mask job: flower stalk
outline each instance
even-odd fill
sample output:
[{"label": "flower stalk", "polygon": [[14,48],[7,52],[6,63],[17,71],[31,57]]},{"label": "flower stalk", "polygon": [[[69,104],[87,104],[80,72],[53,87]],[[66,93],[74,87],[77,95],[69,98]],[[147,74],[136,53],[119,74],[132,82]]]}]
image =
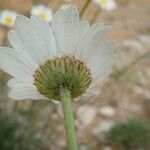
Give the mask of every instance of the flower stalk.
[{"label": "flower stalk", "polygon": [[91,21],[90,22],[92,25],[94,23],[101,12],[101,8],[98,7],[98,8],[94,14],[94,15]]},{"label": "flower stalk", "polygon": [[60,91],[60,94],[62,105],[64,115],[64,119],[66,131],[67,140],[68,150],[77,150],[77,146],[75,133],[75,129],[73,115],[71,103],[72,102],[71,98],[71,94],[69,88],[67,86],[63,86]]},{"label": "flower stalk", "polygon": [[85,11],[88,7],[91,2],[91,0],[87,0],[85,3],[85,4],[82,9],[80,13],[80,19],[82,17]]}]

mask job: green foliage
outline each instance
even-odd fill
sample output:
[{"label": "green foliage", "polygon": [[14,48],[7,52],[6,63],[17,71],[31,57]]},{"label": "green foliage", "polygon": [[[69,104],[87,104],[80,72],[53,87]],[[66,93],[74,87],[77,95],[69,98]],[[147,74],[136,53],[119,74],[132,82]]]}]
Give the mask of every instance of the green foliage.
[{"label": "green foliage", "polygon": [[141,120],[139,120],[133,119],[135,120],[130,120],[124,123],[121,123],[116,125],[106,134],[106,138],[107,142],[113,145],[118,145],[123,148],[128,150],[132,148],[142,148],[146,150],[150,149],[150,122],[145,121]]},{"label": "green foliage", "polygon": [[13,114],[11,115],[6,115],[0,116],[0,149],[3,150],[35,150],[40,150],[41,143],[39,139],[38,139],[36,135],[35,130],[32,129],[32,127],[26,127],[17,121],[17,116]]},{"label": "green foliage", "polygon": [[15,142],[15,132],[17,131],[19,124],[13,120],[10,116],[6,116],[8,117],[1,116],[0,119],[0,145],[2,150],[7,149],[5,150],[10,149],[12,149]]}]

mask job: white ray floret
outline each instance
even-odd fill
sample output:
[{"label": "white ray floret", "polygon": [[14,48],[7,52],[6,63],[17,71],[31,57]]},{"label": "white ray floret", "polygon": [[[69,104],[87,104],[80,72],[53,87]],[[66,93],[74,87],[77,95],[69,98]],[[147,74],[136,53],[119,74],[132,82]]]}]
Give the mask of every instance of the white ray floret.
[{"label": "white ray floret", "polygon": [[16,11],[4,10],[2,12],[1,10],[0,17],[0,24],[4,25],[5,26],[12,27],[14,24],[17,14],[17,12]]},{"label": "white ray floret", "polygon": [[52,20],[53,14],[52,9],[41,4],[41,5],[34,6],[31,11],[32,16],[33,15],[36,15],[45,20],[49,22]]},{"label": "white ray floret", "polygon": [[81,61],[90,71],[92,79],[91,83],[89,86],[81,96],[81,98],[99,94],[99,89],[95,86],[105,80],[110,75],[112,71],[112,67],[116,58],[116,56],[113,51],[115,47],[114,43],[109,41],[104,41],[106,34],[112,29],[108,26],[104,26],[103,23],[98,23],[94,25],[90,26],[88,22],[80,21],[79,16],[77,9],[74,5],[71,5],[65,9],[61,9],[57,11],[52,20],[50,25],[45,21],[36,16],[32,16],[31,19],[27,18],[23,16],[17,16],[13,30],[9,32],[9,41],[13,48],[0,47],[0,68],[14,77],[8,81],[8,85],[10,89],[9,97],[15,99],[19,100],[24,99],[32,99],[36,100],[41,99],[47,99],[49,98],[40,93],[34,83],[34,75],[38,68],[49,60],[57,58],[61,58],[67,56]]}]

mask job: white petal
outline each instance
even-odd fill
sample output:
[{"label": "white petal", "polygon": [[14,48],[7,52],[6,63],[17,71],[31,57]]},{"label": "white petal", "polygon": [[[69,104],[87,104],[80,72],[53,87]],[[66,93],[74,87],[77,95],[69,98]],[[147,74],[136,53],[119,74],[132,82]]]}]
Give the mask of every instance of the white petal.
[{"label": "white petal", "polygon": [[87,92],[89,96],[95,96],[99,95],[101,91],[100,90],[99,88],[95,87],[94,88],[90,88],[85,92]]},{"label": "white petal", "polygon": [[[83,54],[83,50],[85,50],[87,53],[87,50],[85,48],[90,40],[91,40],[94,35],[97,31],[98,29],[98,31],[102,29],[103,25],[103,23],[98,23],[90,27],[89,28],[89,24],[88,23],[83,26],[83,24],[81,21],[80,26],[80,38],[79,36],[80,40],[80,43],[77,48],[76,51],[79,51],[81,55],[80,58]],[[83,31],[81,31],[82,29]],[[84,30],[83,29],[84,27]]]},{"label": "white petal", "polygon": [[22,81],[19,80],[15,78],[11,78],[7,83],[8,87],[13,88],[15,85],[22,84]]},{"label": "white petal", "polygon": [[43,21],[45,20],[38,18],[40,17],[34,16],[32,16],[31,19],[32,21],[39,30],[40,34],[41,32],[41,37],[42,37],[45,43],[45,46],[49,53],[49,57],[51,58],[56,57],[58,56],[58,52],[57,51],[55,39],[52,28],[51,27],[48,23],[49,22]]},{"label": "white petal", "polygon": [[14,27],[17,34],[24,48],[37,64],[41,64],[48,60],[49,56],[49,52],[47,48],[46,47],[44,39],[42,37],[41,32],[40,32],[38,27],[33,24],[31,20],[23,16],[17,16]]},{"label": "white petal", "polygon": [[11,78],[7,83],[7,84],[9,88],[13,88],[21,86],[22,88],[23,84],[25,86],[30,86],[31,84],[32,83],[28,83],[15,78]]},{"label": "white petal", "polygon": [[80,59],[80,57],[82,53],[83,50],[81,50],[81,45],[82,47],[85,36],[87,33],[89,29],[89,23],[87,22],[80,22],[79,29],[79,37],[76,49],[75,50],[74,54],[76,58]]},{"label": "white petal", "polygon": [[11,75],[23,81],[32,82],[33,78],[32,73],[33,75],[34,70],[36,69],[36,65],[32,64],[32,63],[29,58],[25,55],[20,53],[17,53],[19,52],[13,49],[4,47],[0,47],[0,54],[1,52],[0,59],[0,65],[1,69],[2,69]]},{"label": "white petal", "polygon": [[90,88],[94,87],[95,85],[99,85],[98,84],[103,82],[107,80],[109,76],[112,72],[112,68],[110,67],[108,68],[105,69],[107,70],[102,70],[100,74],[98,76],[94,77],[92,82],[90,86]]},{"label": "white petal", "polygon": [[14,88],[10,90],[9,95],[9,97],[16,100],[31,99],[37,100],[46,99],[46,98],[37,91],[35,86],[33,85],[27,85],[23,84],[21,85],[20,83],[19,85],[14,87]]},{"label": "white petal", "polygon": [[114,53],[113,51],[115,47],[115,44],[113,42],[107,41],[105,42],[104,42],[99,46],[95,52],[91,57],[91,59],[89,59],[88,64],[89,67],[91,71],[92,75],[93,82],[91,82],[93,83],[89,86],[92,87],[101,82],[107,79],[107,78],[112,72],[112,67],[117,58],[117,57]]},{"label": "white petal", "polygon": [[90,56],[95,50],[101,42],[101,40],[105,38],[106,33],[110,31],[112,29],[108,26],[104,27],[103,23],[100,22],[95,24],[90,27],[89,26],[87,22],[86,25],[83,21],[83,24],[81,21],[80,26],[80,30],[79,41],[78,45],[76,49],[76,54],[78,57],[79,58],[83,60],[84,61],[88,60],[88,56],[89,58]]},{"label": "white petal", "polygon": [[98,22],[94,24],[91,26],[92,31],[93,30],[94,31],[98,29],[102,29],[100,28],[104,27],[104,23],[102,22]]},{"label": "white petal", "polygon": [[88,61],[87,64],[91,70],[91,73],[95,73],[98,69],[103,67],[106,63],[107,65],[107,61],[109,63],[110,58],[111,59],[113,52],[116,47],[114,42],[108,41],[101,43],[97,49],[96,48],[95,52],[92,52],[94,53],[89,56],[91,57],[86,60]]},{"label": "white petal", "polygon": [[87,99],[91,97],[98,97],[96,96],[100,95],[100,89],[96,87],[92,87],[94,88],[90,88],[87,90],[86,91],[84,94],[83,93],[80,99]]},{"label": "white petal", "polygon": [[112,72],[112,67],[117,58],[117,55],[113,54],[107,63],[102,66],[104,67],[99,68],[99,70],[95,73],[93,75],[93,81],[91,85],[90,86],[92,87],[101,82],[107,79],[107,78]]},{"label": "white petal", "polygon": [[20,39],[17,34],[16,31],[12,30],[10,32],[9,30],[8,37],[9,41],[11,45],[14,49],[24,50],[24,48],[20,40]]},{"label": "white petal", "polygon": [[55,104],[59,104],[61,102],[54,100],[50,99],[43,96],[36,90],[36,87],[33,87],[33,85],[27,83],[19,80],[15,78],[10,79],[7,83],[7,85],[13,90],[14,89],[18,89],[20,87],[24,89],[24,87],[27,87],[35,89],[34,90],[34,92],[35,90],[38,95],[39,96],[34,98],[36,99],[45,99],[53,101]]},{"label": "white petal", "polygon": [[82,48],[83,50],[83,59],[86,61],[88,61],[91,56],[96,49],[100,45],[102,41],[106,36],[107,33],[111,31],[111,27],[106,27],[108,26],[104,27],[103,27],[100,29],[94,30],[96,31],[91,34],[92,35],[87,35],[90,37],[86,42],[85,40],[86,45]]},{"label": "white petal", "polygon": [[65,54],[67,55],[69,54],[73,54],[73,53],[76,47],[78,41],[79,31],[79,15],[76,7],[72,5],[71,5],[65,9],[62,9],[62,8],[55,14],[53,19],[51,23],[52,27],[53,28],[56,39],[57,44],[59,45],[59,49],[62,54],[66,53]]},{"label": "white petal", "polygon": [[95,87],[91,86],[93,87],[87,89],[85,93],[84,93],[79,97],[75,98],[74,101],[79,101],[80,100],[85,101],[83,100],[88,101],[86,100],[90,101],[89,100],[94,98],[95,96],[95,98],[99,96],[101,92],[101,91],[98,87],[94,86]]}]

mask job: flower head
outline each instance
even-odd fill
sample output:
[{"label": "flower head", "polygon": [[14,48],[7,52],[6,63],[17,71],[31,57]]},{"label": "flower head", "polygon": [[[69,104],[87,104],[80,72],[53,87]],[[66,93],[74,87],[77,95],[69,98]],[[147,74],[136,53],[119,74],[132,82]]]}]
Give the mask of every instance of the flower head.
[{"label": "flower head", "polygon": [[32,16],[33,15],[36,15],[45,20],[49,22],[52,20],[53,14],[51,9],[50,8],[43,5],[36,5],[38,6],[34,6],[31,11]]},{"label": "flower head", "polygon": [[60,100],[59,95],[60,87],[67,86],[70,90],[72,98],[76,98],[86,96],[90,96],[93,94],[97,94],[96,89],[96,85],[105,80],[109,76],[112,71],[112,66],[116,58],[116,56],[113,51],[115,47],[114,43],[109,41],[103,41],[106,35],[111,29],[109,26],[104,26],[103,23],[99,23],[89,26],[89,22],[80,21],[78,11],[74,5],[71,5],[65,9],[61,9],[57,11],[52,20],[50,25],[45,21],[36,16],[32,16],[31,19],[21,16],[17,16],[13,30],[9,32],[9,40],[13,48],[0,47],[0,68],[14,77],[8,81],[8,85],[11,89],[9,95],[13,99],[52,99],[58,101]]},{"label": "flower head", "polygon": [[102,9],[109,10],[115,9],[117,6],[116,2],[114,1],[116,0],[93,0],[95,3],[99,5]]},{"label": "flower head", "polygon": [[0,17],[0,24],[10,27],[12,27],[14,25],[15,19],[17,15],[18,14],[14,11],[7,10],[3,10],[2,12],[1,10]]}]

